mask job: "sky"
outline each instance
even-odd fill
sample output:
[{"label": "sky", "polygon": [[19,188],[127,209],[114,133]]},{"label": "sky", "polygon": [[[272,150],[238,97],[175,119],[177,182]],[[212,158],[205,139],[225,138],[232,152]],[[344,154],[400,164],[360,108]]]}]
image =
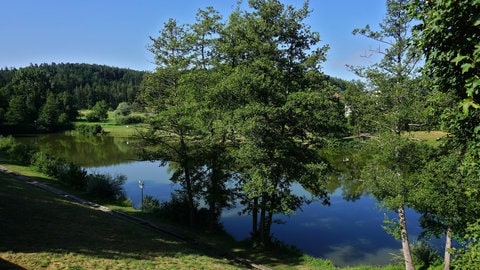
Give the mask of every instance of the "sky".
[{"label": "sky", "polygon": [[[52,63],[90,63],[146,71],[153,71],[155,67],[153,54],[146,49],[151,43],[150,37],[156,37],[166,21],[170,18],[176,19],[181,24],[193,23],[198,9],[212,6],[221,13],[225,21],[237,5],[238,0],[21,0],[0,1],[0,68],[20,68],[31,64]],[[310,0],[310,8],[312,12],[305,22],[312,30],[320,33],[321,41],[320,45],[330,45],[327,60],[322,66],[323,72],[329,75],[347,80],[358,79],[345,65],[366,66],[376,62],[375,57],[368,58],[369,50],[377,48],[379,44],[364,37],[352,34],[352,30],[370,24],[373,29],[377,29],[385,14],[385,0]],[[281,0],[282,3],[299,7],[303,5],[303,0]],[[243,6],[249,1],[243,0]]]}]

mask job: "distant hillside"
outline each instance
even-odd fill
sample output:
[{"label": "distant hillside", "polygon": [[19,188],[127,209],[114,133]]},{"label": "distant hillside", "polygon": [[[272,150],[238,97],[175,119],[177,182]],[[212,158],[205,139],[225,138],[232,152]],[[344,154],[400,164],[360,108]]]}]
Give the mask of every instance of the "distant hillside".
[{"label": "distant hillside", "polygon": [[43,117],[48,118],[49,110],[60,112],[64,116],[66,122],[75,120],[77,110],[94,106],[97,101],[106,101],[110,108],[116,108],[120,102],[134,102],[145,72],[93,64],[77,64],[65,63],[57,64],[46,64],[34,65],[17,69],[0,68],[0,125],[18,126],[23,125],[31,125]]},{"label": "distant hillside", "polygon": [[93,106],[98,100],[105,100],[110,106],[115,107],[122,101],[132,102],[137,94],[139,86],[145,72],[128,69],[92,64],[64,63],[56,64],[48,64],[32,65],[24,68],[16,69],[0,68],[0,95],[3,94],[3,97],[8,97],[15,88],[18,88],[20,83],[24,80],[36,81],[38,79],[48,79],[48,83],[42,84],[45,88],[37,90],[52,91],[56,93],[67,92],[75,97],[76,105],[82,108],[87,108]]}]

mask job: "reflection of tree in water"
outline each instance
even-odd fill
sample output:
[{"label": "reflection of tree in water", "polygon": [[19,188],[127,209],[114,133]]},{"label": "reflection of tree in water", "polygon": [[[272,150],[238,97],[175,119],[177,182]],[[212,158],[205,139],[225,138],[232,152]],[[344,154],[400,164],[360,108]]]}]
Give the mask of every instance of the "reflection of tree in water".
[{"label": "reflection of tree in water", "polygon": [[324,151],[322,151],[322,156],[329,162],[331,170],[329,170],[328,181],[328,185],[327,189],[331,193],[340,188],[341,190],[343,199],[347,201],[356,201],[363,195],[365,195],[365,188],[363,183],[360,179],[360,175],[361,169],[368,155],[364,150],[357,147],[347,145],[345,146],[337,146]]},{"label": "reflection of tree in water", "polygon": [[129,138],[116,138],[109,136],[73,136],[61,134],[48,134],[32,137],[26,137],[18,138],[19,142],[31,144],[35,144],[40,151],[47,152],[66,160],[71,161],[79,165],[87,167],[96,166],[104,166],[117,164],[138,159],[134,145],[135,139]]}]

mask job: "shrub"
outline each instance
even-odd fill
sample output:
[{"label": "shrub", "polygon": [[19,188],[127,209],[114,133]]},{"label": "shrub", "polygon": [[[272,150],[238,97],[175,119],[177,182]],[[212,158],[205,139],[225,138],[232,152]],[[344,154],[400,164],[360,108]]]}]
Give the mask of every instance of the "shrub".
[{"label": "shrub", "polygon": [[117,117],[116,120],[117,124],[135,124],[142,123],[145,121],[145,117],[144,117],[140,115],[131,115],[127,116]]},{"label": "shrub", "polygon": [[104,131],[101,125],[96,124],[94,125],[79,125],[74,129],[81,135],[92,135],[90,136],[100,135],[104,134]]},{"label": "shrub", "polygon": [[87,175],[86,188],[86,192],[90,195],[99,199],[110,201],[125,199],[125,192],[123,186],[126,180],[126,176],[122,175],[118,175],[114,177],[107,174],[102,174],[95,173]]},{"label": "shrub", "polygon": [[86,170],[82,168],[82,167],[71,162],[65,162],[61,164],[58,169],[58,173],[57,177],[58,179],[67,183],[73,187],[80,190],[85,190],[87,182],[87,174]]},{"label": "shrub", "polygon": [[29,145],[17,143],[15,141],[6,151],[7,157],[9,161],[15,163],[19,165],[26,165],[26,166],[30,165],[32,158],[32,157],[36,151],[35,147]]},{"label": "shrub", "polygon": [[186,196],[180,193],[172,194],[172,199],[168,202],[162,202],[159,209],[158,214],[162,218],[170,220],[177,223],[184,224],[188,224],[189,220],[189,207],[188,202]]},{"label": "shrub", "polygon": [[114,116],[116,117],[120,117],[129,115],[131,112],[131,105],[126,102],[122,102],[120,103],[119,103],[115,111],[114,112]]},{"label": "shrub", "polygon": [[419,269],[431,269],[432,266],[437,266],[442,265],[442,258],[438,251],[437,251],[427,243],[423,241],[419,241],[411,246],[412,254],[415,265],[419,266]]},{"label": "shrub", "polygon": [[146,195],[143,199],[142,205],[142,209],[144,212],[151,213],[158,213],[158,212],[160,209],[160,204],[159,200],[149,195]]},{"label": "shrub", "polygon": [[57,177],[58,175],[58,170],[61,165],[62,165],[63,161],[58,158],[53,156],[53,155],[43,152],[37,152],[33,154],[31,163],[38,171],[53,177]]},{"label": "shrub", "polygon": [[6,137],[0,136],[0,151],[7,151],[9,149],[16,143],[14,138],[12,136],[8,136]]}]

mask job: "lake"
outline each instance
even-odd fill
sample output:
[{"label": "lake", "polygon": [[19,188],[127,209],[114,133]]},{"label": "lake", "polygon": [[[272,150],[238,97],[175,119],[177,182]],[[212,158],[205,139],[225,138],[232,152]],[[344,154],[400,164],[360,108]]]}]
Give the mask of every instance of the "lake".
[{"label": "lake", "polygon": [[[401,243],[385,232],[382,227],[384,215],[394,216],[377,207],[376,201],[369,196],[364,195],[353,201],[344,198],[341,185],[330,193],[331,206],[324,206],[319,202],[303,205],[302,210],[291,216],[275,216],[287,222],[283,224],[273,224],[272,231],[274,237],[289,245],[295,246],[304,252],[313,256],[331,259],[337,266],[360,265],[358,264],[384,265],[392,262],[393,254],[400,254]],[[50,152],[66,159],[71,160],[85,167],[90,172],[107,173],[112,175],[121,174],[126,176],[127,180],[124,186],[128,198],[133,202],[134,206],[139,207],[141,199],[141,191],[138,184],[139,179],[144,181],[144,195],[149,195],[162,201],[170,200],[170,195],[178,187],[170,182],[170,175],[167,167],[158,166],[160,162],[138,161],[132,144],[132,139],[107,137],[79,137],[60,134],[18,138],[19,141],[37,145],[40,150]],[[223,212],[221,221],[226,231],[239,240],[247,238],[251,227],[251,216],[238,216],[239,209],[230,209]],[[415,241],[421,230],[418,221],[418,214],[411,210],[407,210],[407,219],[411,241]],[[293,187],[296,193],[308,192],[298,185]],[[442,245],[439,241],[436,246]]]}]

